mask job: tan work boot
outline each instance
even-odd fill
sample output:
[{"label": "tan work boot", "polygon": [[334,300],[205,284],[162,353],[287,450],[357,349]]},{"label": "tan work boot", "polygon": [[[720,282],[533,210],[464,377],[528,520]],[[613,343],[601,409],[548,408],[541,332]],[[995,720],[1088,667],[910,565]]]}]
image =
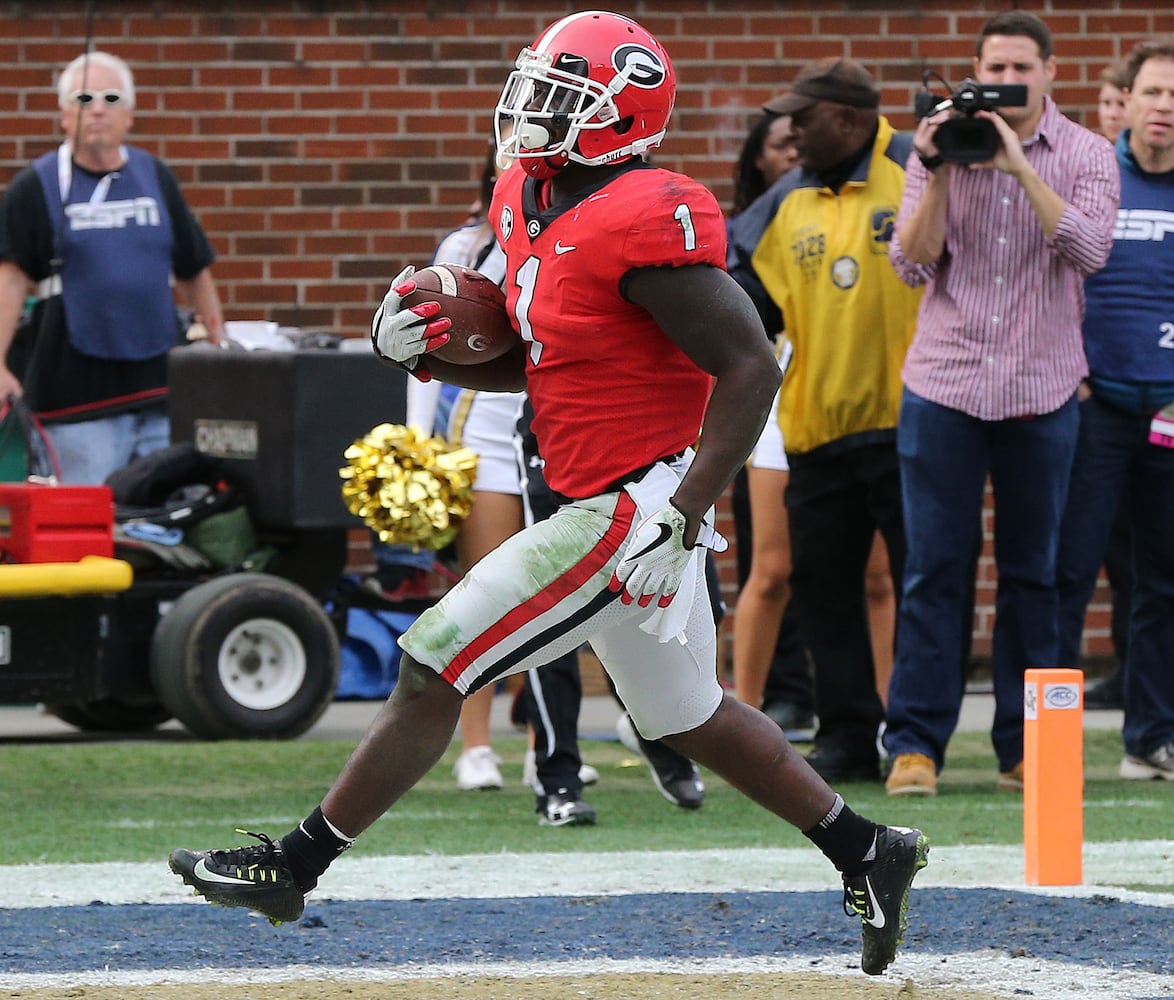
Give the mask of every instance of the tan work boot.
[{"label": "tan work boot", "polygon": [[1009,771],[1001,772],[997,781],[997,790],[1011,792],[1022,792],[1024,787],[1024,766],[1022,760]]},{"label": "tan work boot", "polygon": [[930,796],[936,794],[937,778],[934,761],[926,755],[919,753],[897,754],[885,785],[887,794],[891,796],[905,796],[909,795]]}]

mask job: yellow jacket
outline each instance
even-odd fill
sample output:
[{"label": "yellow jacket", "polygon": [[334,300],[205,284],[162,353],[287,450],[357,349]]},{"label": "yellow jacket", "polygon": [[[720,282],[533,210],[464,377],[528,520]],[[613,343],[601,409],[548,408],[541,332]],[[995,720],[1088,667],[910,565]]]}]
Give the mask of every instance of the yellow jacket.
[{"label": "yellow jacket", "polygon": [[762,218],[766,226],[750,257],[754,273],[783,314],[783,328],[793,347],[793,357],[784,376],[778,416],[788,454],[802,454],[835,442],[839,448],[894,438],[902,387],[901,366],[914,332],[921,290],[908,287],[896,274],[886,254],[900,202],[911,139],[897,133],[882,116],[872,151],[836,195],[807,169],[792,170],[762,198],[778,205],[772,214],[757,203],[743,215]]}]

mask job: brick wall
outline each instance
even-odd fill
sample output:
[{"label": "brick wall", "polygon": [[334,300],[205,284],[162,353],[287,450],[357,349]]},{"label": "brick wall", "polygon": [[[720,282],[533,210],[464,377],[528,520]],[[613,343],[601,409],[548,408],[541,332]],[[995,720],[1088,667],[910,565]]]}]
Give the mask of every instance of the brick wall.
[{"label": "brick wall", "polygon": [[[272,319],[282,324],[360,335],[387,280],[405,263],[426,260],[440,235],[461,221],[475,190],[496,94],[516,51],[545,24],[579,5],[508,0],[364,2],[127,0],[95,3],[94,44],[126,58],[135,70],[139,92],[133,141],[164,157],[175,170],[219,254],[215,272],[229,319]],[[926,65],[956,83],[967,74],[974,36],[985,17],[1009,4],[975,0],[928,3],[864,0],[725,3],[720,0],[648,0],[620,6],[658,34],[673,56],[681,80],[673,130],[657,162],[694,175],[729,204],[731,167],[750,117],[810,59],[832,54],[853,55],[871,68],[882,88],[883,110],[899,128],[911,126],[911,96]],[[31,159],[56,145],[54,71],[83,49],[87,5],[74,0],[0,2],[0,186]],[[1054,95],[1064,111],[1092,125],[1098,72],[1140,38],[1174,30],[1174,12],[1149,0],[1113,0],[1081,4],[1057,0],[1017,4],[1045,16],[1055,35],[1060,64]],[[988,552],[982,565],[976,652],[987,651],[994,585]],[[1099,603],[1090,614],[1089,649],[1105,652],[1107,624]]]}]

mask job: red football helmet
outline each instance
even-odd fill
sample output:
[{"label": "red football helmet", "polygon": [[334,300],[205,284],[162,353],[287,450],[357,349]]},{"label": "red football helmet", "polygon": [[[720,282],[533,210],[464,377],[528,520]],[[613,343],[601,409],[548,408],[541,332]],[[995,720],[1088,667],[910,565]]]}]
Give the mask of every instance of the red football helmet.
[{"label": "red football helmet", "polygon": [[496,120],[499,161],[518,159],[532,177],[551,177],[571,161],[586,165],[608,164],[640,155],[662,143],[675,98],[675,73],[665,48],[642,26],[621,14],[587,10],[564,17],[544,30],[533,44],[522,51],[498,101]]}]

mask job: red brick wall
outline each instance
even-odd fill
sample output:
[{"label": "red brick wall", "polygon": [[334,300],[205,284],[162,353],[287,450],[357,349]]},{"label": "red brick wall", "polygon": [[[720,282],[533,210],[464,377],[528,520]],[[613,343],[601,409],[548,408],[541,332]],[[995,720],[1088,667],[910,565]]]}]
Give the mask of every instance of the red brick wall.
[{"label": "red brick wall", "polygon": [[[508,0],[364,2],[203,2],[97,2],[94,43],[126,58],[135,70],[139,94],[133,141],[164,157],[173,166],[220,256],[214,269],[229,319],[269,318],[283,324],[360,335],[389,277],[404,264],[427,259],[441,234],[460,222],[475,191],[494,101],[514,55],[546,23],[579,5]],[[657,33],[674,57],[680,81],[673,131],[657,162],[693,174],[729,204],[731,167],[750,117],[809,59],[831,54],[851,55],[871,67],[883,90],[883,110],[899,128],[911,126],[909,106],[923,67],[932,66],[956,84],[967,72],[975,33],[987,15],[1010,4],[967,0],[928,3],[864,0],[729,3],[718,0],[646,0],[620,6]],[[57,141],[53,72],[84,47],[86,5],[76,0],[0,4],[0,184]],[[1017,5],[1042,13],[1054,32],[1060,63],[1054,96],[1065,111],[1092,125],[1098,72],[1139,38],[1174,29],[1169,5],[1137,0],[1079,4],[1055,0]],[[984,562],[976,650],[988,648],[991,568]],[[1093,611],[1090,645],[1102,652],[1107,626],[1100,608]]]}]

